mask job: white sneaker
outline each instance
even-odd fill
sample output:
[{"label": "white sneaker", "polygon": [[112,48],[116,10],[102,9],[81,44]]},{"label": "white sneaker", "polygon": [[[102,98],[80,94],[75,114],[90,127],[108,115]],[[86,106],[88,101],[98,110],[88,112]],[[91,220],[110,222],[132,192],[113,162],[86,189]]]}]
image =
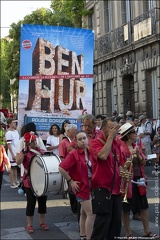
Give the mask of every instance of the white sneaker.
[{"label": "white sneaker", "polygon": [[14,189],[19,187],[16,185],[12,185],[9,187]]}]

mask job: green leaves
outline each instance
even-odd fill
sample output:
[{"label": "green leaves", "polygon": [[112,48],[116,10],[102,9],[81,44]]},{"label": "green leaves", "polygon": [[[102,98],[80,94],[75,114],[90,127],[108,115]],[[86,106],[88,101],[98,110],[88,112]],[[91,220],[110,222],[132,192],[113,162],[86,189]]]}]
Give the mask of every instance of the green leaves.
[{"label": "green leaves", "polygon": [[[1,88],[2,102],[4,107],[10,108],[10,93],[14,93],[18,96],[19,71],[20,65],[20,34],[21,24],[28,24],[49,25],[53,25],[73,27],[82,27],[82,15],[86,15],[87,11],[84,8],[84,0],[51,0],[51,9],[53,10],[42,8],[38,9],[30,14],[25,16],[23,20],[19,21],[16,23],[12,23],[9,32],[9,37],[1,40],[1,58],[0,62],[1,68]],[[15,79],[14,84],[10,86],[10,79]]]}]

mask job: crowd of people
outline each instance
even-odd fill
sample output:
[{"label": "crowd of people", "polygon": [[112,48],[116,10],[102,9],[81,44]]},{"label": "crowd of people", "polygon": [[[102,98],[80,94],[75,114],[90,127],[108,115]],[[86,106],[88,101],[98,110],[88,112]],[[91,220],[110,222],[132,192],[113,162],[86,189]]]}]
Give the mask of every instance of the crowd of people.
[{"label": "crowd of people", "polygon": [[[160,239],[157,235],[151,232],[149,225],[148,205],[145,181],[145,176],[144,167],[148,156],[152,153],[156,154],[155,164],[159,165],[160,151],[160,125],[156,126],[155,132],[152,139],[153,128],[152,124],[147,119],[145,115],[134,117],[131,111],[128,111],[125,117],[114,112],[112,117],[108,118],[99,115],[85,114],[78,117],[78,125],[72,124],[67,120],[62,123],[62,129],[56,124],[51,125],[45,144],[37,133],[35,124],[31,122],[23,126],[19,134],[17,130],[17,120],[13,119],[8,119],[8,129],[3,133],[4,139],[1,135],[0,151],[1,149],[0,181],[1,185],[5,165],[10,177],[11,188],[18,188],[19,184],[17,177],[17,169],[19,165],[23,174],[22,179],[27,202],[26,211],[27,225],[26,229],[28,233],[34,233],[33,222],[36,200],[38,201],[39,224],[41,229],[45,231],[50,229],[45,222],[45,217],[47,209],[47,195],[36,197],[32,191],[28,176],[29,168],[29,164],[33,156],[37,155],[42,155],[48,152],[59,156],[61,160],[59,167],[59,171],[63,177],[63,190],[68,193],[72,212],[77,213],[80,231],[80,240],[97,240],[99,239],[112,240],[121,236],[122,221],[124,226],[126,234],[126,239],[134,239],[130,224],[130,211],[133,211],[133,218],[142,221],[144,232],[143,238],[152,239]],[[138,185],[140,178],[144,180],[143,184]],[[143,185],[143,193],[139,190],[141,185]]]}]

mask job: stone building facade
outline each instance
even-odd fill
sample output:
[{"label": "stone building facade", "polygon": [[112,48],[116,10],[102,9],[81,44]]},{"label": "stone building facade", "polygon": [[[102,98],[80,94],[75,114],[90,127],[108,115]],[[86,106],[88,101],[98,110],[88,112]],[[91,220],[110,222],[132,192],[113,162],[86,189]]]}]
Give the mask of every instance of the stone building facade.
[{"label": "stone building facade", "polygon": [[93,112],[95,115],[100,114],[110,116],[115,109],[120,114],[125,114],[129,109],[136,115],[143,113],[149,118],[157,119],[160,118],[160,1],[148,0],[140,1],[123,0],[119,1],[107,0],[86,0],[85,4],[85,8],[90,11],[87,17],[83,18],[83,25],[94,30],[95,36],[94,61],[94,81],[93,86],[94,90],[93,103]]}]

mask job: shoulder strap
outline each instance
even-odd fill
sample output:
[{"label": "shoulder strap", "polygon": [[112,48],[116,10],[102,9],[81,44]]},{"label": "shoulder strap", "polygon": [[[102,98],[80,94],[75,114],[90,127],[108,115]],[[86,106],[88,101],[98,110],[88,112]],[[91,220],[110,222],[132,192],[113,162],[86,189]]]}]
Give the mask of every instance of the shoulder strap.
[{"label": "shoulder strap", "polygon": [[[112,193],[114,185],[115,178],[116,172],[116,163],[117,159],[116,152],[116,147],[113,154],[114,162],[114,172],[111,185],[110,195],[112,195]],[[101,143],[105,144],[105,141],[103,139],[99,138],[97,138]]]},{"label": "shoulder strap", "polygon": [[103,139],[99,138],[97,138],[101,143],[105,145],[105,141]]},{"label": "shoulder strap", "polygon": [[116,172],[116,164],[117,158],[116,153],[116,149],[115,149],[113,154],[114,160],[114,174],[112,180],[111,187],[110,194],[112,194],[112,192],[114,185],[115,178]]}]

